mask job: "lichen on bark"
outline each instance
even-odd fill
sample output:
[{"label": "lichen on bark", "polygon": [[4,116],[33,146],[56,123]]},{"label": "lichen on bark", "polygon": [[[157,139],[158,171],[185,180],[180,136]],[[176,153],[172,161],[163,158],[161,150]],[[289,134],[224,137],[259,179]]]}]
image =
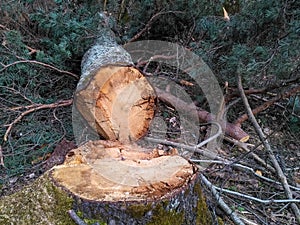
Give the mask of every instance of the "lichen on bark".
[{"label": "lichen on bark", "polygon": [[67,193],[53,184],[49,178],[48,172],[35,181],[30,185],[25,187],[20,191],[8,196],[4,196],[0,198],[0,224],[29,224],[66,225],[73,225],[75,224],[68,215],[68,211],[73,207],[73,199],[69,197]]}]

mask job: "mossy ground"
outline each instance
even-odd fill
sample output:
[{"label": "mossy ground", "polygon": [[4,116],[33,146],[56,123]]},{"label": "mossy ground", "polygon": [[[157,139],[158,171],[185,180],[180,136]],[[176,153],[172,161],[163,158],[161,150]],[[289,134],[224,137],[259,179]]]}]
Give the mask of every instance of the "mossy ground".
[{"label": "mossy ground", "polygon": [[44,174],[43,176],[39,178],[34,182],[30,185],[23,188],[22,190],[11,195],[0,198],[0,224],[31,224],[64,225],[73,225],[75,224],[71,219],[68,214],[68,210],[72,209],[73,201],[64,191],[57,187],[53,185],[49,179],[48,174]]}]

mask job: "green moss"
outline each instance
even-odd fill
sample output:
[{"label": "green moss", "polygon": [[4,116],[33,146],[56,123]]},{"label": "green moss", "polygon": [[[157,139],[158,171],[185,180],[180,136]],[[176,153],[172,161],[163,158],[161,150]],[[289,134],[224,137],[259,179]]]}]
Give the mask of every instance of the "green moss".
[{"label": "green moss", "polygon": [[145,215],[148,212],[152,210],[152,211],[153,217],[152,215],[151,221],[148,222],[147,225],[155,225],[159,224],[160,225],[179,225],[183,224],[184,218],[184,213],[178,213],[174,211],[165,211],[164,206],[169,204],[169,201],[163,201],[163,202],[159,204],[153,209],[152,208],[152,204],[141,204],[128,206],[126,212],[136,219],[142,219]]},{"label": "green moss", "polygon": [[200,184],[196,183],[194,187],[194,191],[199,198],[197,203],[197,207],[195,209],[197,213],[196,221],[196,225],[211,225],[212,223],[212,219],[207,206],[205,197],[203,195]]},{"label": "green moss", "polygon": [[96,219],[90,219],[84,218],[83,213],[84,212],[78,211],[76,213],[78,216],[79,217],[88,225],[90,225],[98,223],[100,225],[107,225],[107,223],[102,220]]},{"label": "green moss", "polygon": [[44,174],[43,176],[39,178],[34,182],[30,185],[25,187],[20,191],[11,195],[0,198],[0,224],[37,224],[60,225],[73,225],[75,224],[71,219],[68,214],[68,210],[72,209],[73,201],[64,191],[52,184],[49,179],[48,174]]},{"label": "green moss", "polygon": [[152,207],[151,204],[139,204],[135,205],[132,205],[128,206],[126,210],[128,214],[130,214],[133,218],[140,219],[149,211],[150,211]]},{"label": "green moss", "polygon": [[223,220],[219,217],[217,218],[218,222],[218,225],[224,225],[224,224]]},{"label": "green moss", "polygon": [[159,205],[157,205],[153,211],[153,216],[151,220],[151,221],[148,222],[147,225],[159,225],[157,224],[164,225],[182,225],[184,221],[184,212],[178,213],[174,211],[166,211],[161,204]]}]

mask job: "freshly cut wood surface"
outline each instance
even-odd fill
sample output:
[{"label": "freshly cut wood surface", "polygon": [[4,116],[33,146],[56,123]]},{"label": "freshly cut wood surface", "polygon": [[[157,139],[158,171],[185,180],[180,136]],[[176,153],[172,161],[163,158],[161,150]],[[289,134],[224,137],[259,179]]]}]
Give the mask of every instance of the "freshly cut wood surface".
[{"label": "freshly cut wood surface", "polygon": [[77,108],[89,125],[95,129],[100,135],[109,140],[118,140],[124,143],[138,139],[145,135],[149,127],[149,124],[154,115],[155,103],[156,96],[154,90],[147,80],[138,70],[132,67],[111,65],[109,66],[101,67],[94,75],[89,77],[90,80],[88,85],[82,90],[76,93],[76,99],[75,103]]},{"label": "freshly cut wood surface", "polygon": [[53,179],[60,185],[67,189],[73,194],[82,198],[95,201],[119,201],[130,200],[139,201],[152,200],[163,197],[184,186],[194,177],[197,170],[195,166],[183,158],[177,155],[160,155],[156,149],[147,151],[135,145],[123,145],[116,143],[106,145],[103,141],[89,142],[82,146],[71,151],[63,165],[55,167],[52,174]]}]

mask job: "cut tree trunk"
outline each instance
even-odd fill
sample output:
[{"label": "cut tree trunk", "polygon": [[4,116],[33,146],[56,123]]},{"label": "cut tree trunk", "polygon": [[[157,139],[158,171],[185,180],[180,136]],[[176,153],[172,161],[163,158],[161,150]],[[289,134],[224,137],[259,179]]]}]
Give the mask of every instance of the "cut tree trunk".
[{"label": "cut tree trunk", "polygon": [[90,142],[70,152],[64,164],[53,168],[29,186],[14,194],[0,198],[0,224],[25,224],[70,225],[75,224],[67,213],[72,208],[78,216],[88,224],[111,224],[122,225],[133,224],[162,225],[166,224],[179,225],[204,225],[213,224],[200,184],[199,172],[195,166],[176,154],[172,155],[160,155],[158,151],[144,152],[146,150],[123,145],[109,142],[104,146],[102,141]]},{"label": "cut tree trunk", "polygon": [[146,134],[150,122],[154,115],[156,94],[154,90],[143,75],[138,70],[131,66],[130,56],[122,47],[117,45],[111,32],[104,29],[101,35],[95,44],[85,55],[82,62],[82,74],[75,96],[75,107],[86,121],[88,125],[108,140],[96,140],[87,142],[69,152],[63,164],[52,168],[32,185],[13,195],[0,199],[0,224],[73,224],[67,213],[71,208],[82,218],[89,221],[89,223],[130,225],[135,224],[161,225],[166,224],[197,224],[201,225],[212,224],[210,215],[202,194],[198,168],[193,164],[177,154],[176,148],[166,152],[156,149],[147,149],[139,146],[134,142]]},{"label": "cut tree trunk", "polygon": [[147,133],[150,122],[154,115],[155,103],[155,93],[152,87],[147,81],[145,77],[136,69],[130,66],[112,65],[102,65],[93,75],[90,79],[88,85],[83,89],[76,93],[76,106],[91,127],[92,127],[103,137],[108,140],[117,140],[122,142],[126,142],[139,139]]},{"label": "cut tree trunk", "polygon": [[150,122],[154,115],[155,103],[156,94],[154,90],[145,77],[136,69],[133,66],[130,55],[120,46],[116,42],[112,32],[104,30],[102,34],[97,40],[90,50],[87,51],[82,61],[82,73],[75,96],[75,105],[77,109],[92,128],[103,137],[108,140],[117,140],[123,142],[127,142],[137,140],[146,134]]},{"label": "cut tree trunk", "polygon": [[111,224],[211,224],[211,219],[201,192],[199,181],[199,171],[195,165],[178,155],[177,150],[173,149],[167,154],[160,150],[143,148],[134,143],[145,135],[149,129],[150,122],[154,116],[156,94],[153,88],[144,75],[134,68],[129,55],[121,46],[117,45],[108,31],[105,36],[102,35],[92,48],[87,52],[82,62],[82,75],[78,85],[75,102],[76,107],[88,124],[107,141],[94,140],[84,144],[69,153],[64,165],[53,168],[51,176],[55,184],[64,188],[76,199],[74,206],[76,210],[81,212],[85,218],[96,219]]}]

